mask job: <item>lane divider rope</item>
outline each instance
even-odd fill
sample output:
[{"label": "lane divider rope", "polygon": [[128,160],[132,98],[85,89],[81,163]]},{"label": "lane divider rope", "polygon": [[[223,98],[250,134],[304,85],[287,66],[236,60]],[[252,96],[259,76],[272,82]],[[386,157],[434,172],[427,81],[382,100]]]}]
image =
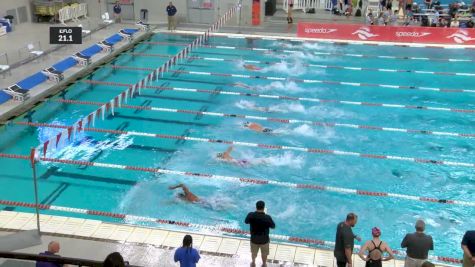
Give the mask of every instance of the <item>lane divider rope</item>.
[{"label": "lane divider rope", "polygon": [[[418,201],[445,204],[450,204],[475,207],[475,202],[444,199],[440,199],[429,197],[423,197],[404,194],[371,191],[329,186],[310,184],[301,184],[286,182],[280,182],[276,180],[238,177],[224,176],[209,174],[205,174],[193,172],[193,176],[208,178],[215,178],[229,182],[250,183],[260,185],[274,185],[297,189],[306,189],[333,192],[343,194],[358,195],[376,197],[387,197],[403,199],[414,201]],[[179,140],[184,140],[202,142],[247,146],[273,149],[273,147],[266,145],[264,146],[257,144],[223,140],[180,136],[131,131],[126,131],[106,129],[96,128],[84,128],[84,131],[93,132],[146,137]],[[63,129],[69,128],[69,126],[59,125],[44,123],[22,122],[16,122],[14,124],[35,127],[43,127]],[[170,173],[182,175],[184,172],[171,170],[163,170],[167,173]],[[155,172],[159,172],[160,168]]]},{"label": "lane divider rope", "polygon": [[[311,51],[314,55],[337,56],[353,57],[362,58],[376,58],[385,59],[406,60],[431,61],[454,62],[475,62],[475,60],[469,59],[443,58],[416,57],[404,56],[386,56],[366,54],[339,53],[333,52],[327,52]],[[239,50],[256,51],[262,53],[270,53],[274,52],[279,53],[306,53],[302,50],[279,49],[257,48],[239,47],[235,46],[221,45],[204,45],[203,47],[207,48],[211,48],[231,50]],[[186,45],[181,43],[165,42],[155,42],[145,41],[147,42],[141,42],[145,44],[158,45],[177,46],[181,46]]]},{"label": "lane divider rope", "polygon": [[[350,82],[327,80],[305,79],[301,79],[285,77],[280,77],[259,75],[237,74],[220,73],[212,72],[193,71],[177,70],[167,70],[170,72],[194,75],[216,76],[223,77],[231,77],[249,79],[259,79],[279,81],[293,81],[297,83],[303,83],[314,84],[312,83],[325,84],[340,85],[356,87],[376,87],[394,89],[407,90],[411,90],[430,91],[448,93],[475,93],[475,90],[471,89],[458,89],[442,88],[434,87],[416,86],[398,85],[384,84],[370,83]],[[148,71],[149,68],[132,67],[124,66],[112,65],[107,67],[118,69],[126,69],[133,70]]]},{"label": "lane divider rope", "polygon": [[[442,165],[453,166],[468,167],[472,168],[475,167],[475,163],[460,162],[440,160],[425,159],[392,155],[374,154],[369,154],[356,152],[335,150],[315,148],[308,148],[261,144],[259,146],[264,148],[275,149],[294,150],[311,153],[325,154],[329,154],[341,156],[348,156],[375,159],[380,159],[400,161],[421,163],[426,164]],[[221,113],[215,112],[209,112],[190,110],[155,107],[145,106],[123,105],[120,108],[140,110],[145,110],[161,112],[180,113],[198,115],[204,115],[220,117],[247,118],[258,120],[274,121],[278,121],[281,119],[263,117]],[[61,103],[77,104],[82,105],[87,105],[102,106],[107,103],[102,102],[69,100],[58,99],[53,101]],[[295,121],[304,122],[303,120],[293,120]]]},{"label": "lane divider rope", "polygon": [[[354,101],[344,100],[324,99],[304,97],[281,96],[277,95],[257,94],[223,91],[217,92],[221,94],[233,95],[250,96],[262,98],[266,98],[296,101],[300,101],[317,103],[324,104],[335,104],[357,106],[375,107],[392,108],[402,109],[419,110],[417,111],[425,110],[446,112],[465,113],[475,113],[475,109],[466,109],[446,107],[437,107],[414,105],[395,104]],[[135,67],[121,66],[113,65],[112,68],[117,69],[138,70],[147,72],[148,68],[140,67]],[[82,81],[90,84],[101,85],[109,85],[108,82],[101,83],[101,81],[84,80]],[[160,88],[149,86],[146,88],[153,89],[151,88],[160,89]],[[204,91],[206,90],[196,89],[196,90]],[[167,88],[172,88],[170,87],[164,87]],[[188,90],[188,88],[183,88]]]},{"label": "lane divider rope", "polygon": [[[475,76],[475,73],[455,72],[426,71],[419,70],[401,69],[372,68],[366,67],[353,67],[349,66],[329,65],[313,64],[301,63],[302,66],[307,67],[313,67],[325,69],[351,70],[354,71],[374,71],[379,72],[402,73],[427,74],[432,75],[457,76]],[[206,57],[192,56],[191,59],[198,60],[202,60],[216,62],[240,62],[256,64],[274,65],[284,63],[289,63],[284,61],[279,60],[263,61],[252,60],[234,59],[229,59],[214,57]],[[126,53],[135,56],[168,58],[172,56],[165,54],[142,53],[136,53],[132,52],[130,53]]]},{"label": "lane divider rope", "polygon": [[[179,221],[132,215],[94,210],[67,207],[63,206],[49,205],[39,204],[38,208],[44,210],[50,210],[87,215],[91,215],[121,219],[125,221],[137,221],[151,223],[155,223],[182,227],[186,228],[199,229],[203,231],[212,231],[249,237],[251,232],[238,228],[234,228],[201,224]],[[305,238],[292,236],[273,234],[268,235],[273,239],[296,243],[334,247],[335,243],[331,241],[320,240],[311,238]],[[6,200],[0,200],[0,205],[30,208],[35,208],[37,205],[31,203]],[[464,262],[460,259],[441,256],[429,255],[429,259],[441,262],[445,262],[459,264]],[[402,257],[406,255],[404,251],[395,250],[394,253]],[[357,245],[355,246],[358,250],[361,247]]]}]

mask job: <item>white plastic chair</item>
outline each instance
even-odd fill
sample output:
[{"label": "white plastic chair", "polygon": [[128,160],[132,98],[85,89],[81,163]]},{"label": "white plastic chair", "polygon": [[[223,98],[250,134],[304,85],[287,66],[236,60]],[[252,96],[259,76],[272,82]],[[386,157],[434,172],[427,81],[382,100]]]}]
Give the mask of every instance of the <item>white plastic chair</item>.
[{"label": "white plastic chair", "polygon": [[111,20],[108,12],[106,12],[102,15],[102,19],[105,24],[112,24],[113,22],[113,20]]},{"label": "white plastic chair", "polygon": [[31,43],[27,45],[28,52],[33,55],[37,57],[38,57],[44,54],[44,51],[40,50],[36,50],[34,45]]}]

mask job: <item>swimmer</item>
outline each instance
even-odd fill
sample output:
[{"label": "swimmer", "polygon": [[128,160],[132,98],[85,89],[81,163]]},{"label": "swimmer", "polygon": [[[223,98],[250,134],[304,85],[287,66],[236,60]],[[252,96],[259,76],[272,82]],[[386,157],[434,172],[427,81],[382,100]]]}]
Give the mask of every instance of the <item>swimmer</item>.
[{"label": "swimmer", "polygon": [[255,88],[244,83],[238,82],[230,84],[235,87],[239,87],[251,90],[256,90]]},{"label": "swimmer", "polygon": [[243,159],[238,160],[233,158],[231,155],[232,149],[233,151],[233,146],[230,146],[225,152],[221,153],[219,153],[216,155],[217,159],[222,161],[234,164],[241,166],[249,165],[251,163],[247,160]]},{"label": "swimmer", "polygon": [[184,192],[179,194],[179,197],[183,200],[187,201],[191,203],[196,203],[201,201],[201,199],[195,195],[189,190],[187,186],[181,183],[175,186],[170,186],[169,189],[172,190],[179,188],[182,188],[183,191]]},{"label": "swimmer", "polygon": [[272,112],[272,111],[269,107],[265,107],[257,106],[254,102],[250,101],[246,101],[244,100],[237,103],[236,102],[236,106],[242,109],[246,109],[258,111],[263,112]]},{"label": "swimmer", "polygon": [[271,133],[272,131],[272,129],[268,128],[264,128],[264,127],[257,123],[247,122],[246,121],[243,125],[244,127],[257,132],[267,133]]},{"label": "swimmer", "polygon": [[254,71],[258,71],[263,69],[261,68],[260,68],[254,65],[250,64],[244,64],[243,67],[248,70]]}]

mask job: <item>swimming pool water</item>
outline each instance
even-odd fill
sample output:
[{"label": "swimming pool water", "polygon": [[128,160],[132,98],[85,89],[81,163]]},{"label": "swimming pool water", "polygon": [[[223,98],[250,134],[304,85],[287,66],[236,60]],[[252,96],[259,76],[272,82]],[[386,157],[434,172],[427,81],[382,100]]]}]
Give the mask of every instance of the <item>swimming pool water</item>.
[{"label": "swimming pool water", "polygon": [[[397,249],[405,233],[412,232],[415,219],[422,218],[428,223],[427,232],[434,236],[436,255],[460,257],[460,242],[464,231],[475,228],[473,207],[420,202],[393,198],[362,196],[272,186],[246,185],[216,180],[120,170],[41,163],[38,171],[41,203],[130,214],[205,224],[247,228],[243,221],[258,199],[264,200],[277,225],[274,233],[333,241],[336,224],[351,210],[360,216],[354,231],[365,239],[370,237],[370,227],[381,226],[383,239]],[[169,72],[152,84],[158,86],[180,87],[363,102],[474,109],[474,93],[456,93],[360,86],[362,87],[294,82],[292,78],[460,89],[473,89],[474,76],[435,75],[410,72],[385,72],[309,67],[304,64],[408,70],[475,73],[475,66],[469,62],[382,59],[374,57],[354,57],[317,54],[321,52],[408,57],[475,59],[473,52],[462,50],[384,46],[340,45],[326,43],[236,39],[215,37],[210,40],[211,45],[279,49],[274,52],[201,47],[192,56],[231,59],[235,61],[216,61],[190,58],[176,66],[173,70],[258,75],[291,78],[285,81],[201,75]],[[475,181],[473,168],[341,156],[235,146],[234,157],[252,162],[244,168],[215,161],[214,155],[226,149],[227,145],[123,135],[80,132],[71,144],[61,144],[59,150],[49,156],[54,157],[166,169],[275,180],[296,183],[314,184],[455,200],[475,201]],[[475,143],[473,138],[376,131],[359,129],[320,127],[304,124],[282,124],[274,122],[258,122],[274,130],[274,134],[268,135],[251,132],[242,127],[243,119],[141,110],[117,109],[114,115],[95,123],[98,128],[198,137],[277,145],[317,148],[475,163]],[[474,114],[442,111],[305,102],[276,99],[146,89],[128,103],[134,105],[252,115],[269,117],[474,134]],[[134,84],[150,71],[114,69],[110,65],[157,68],[167,59],[155,56],[137,56],[132,53],[174,55],[184,47],[179,44],[192,42],[191,36],[156,34],[149,41],[169,44],[141,43],[67,89],[66,93],[36,107],[30,115],[32,121],[70,125],[97,108],[93,106],[59,103],[54,100],[62,98],[87,101],[108,101],[126,88],[87,84],[85,79]],[[1,199],[33,202],[31,172],[28,162],[1,158],[0,185]],[[56,133],[56,129],[9,125],[0,129],[0,153],[28,154],[29,150]],[[207,200],[209,206],[193,205],[180,201],[168,186],[183,182],[197,195]],[[276,64],[256,64],[263,70],[250,72],[243,67],[243,60],[280,62]],[[237,82],[253,85],[255,91],[231,86]],[[267,107],[271,112],[257,111],[254,107]],[[26,121],[25,115],[15,121]],[[297,51],[290,54],[282,49]]]}]

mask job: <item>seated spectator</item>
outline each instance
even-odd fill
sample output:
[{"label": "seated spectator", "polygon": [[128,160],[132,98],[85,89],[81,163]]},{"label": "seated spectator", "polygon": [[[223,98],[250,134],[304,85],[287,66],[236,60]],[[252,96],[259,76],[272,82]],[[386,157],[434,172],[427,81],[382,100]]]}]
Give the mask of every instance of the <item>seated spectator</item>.
[{"label": "seated spectator", "polygon": [[475,265],[475,230],[471,230],[473,231],[467,231],[464,235],[461,244],[462,249],[464,253],[463,263],[463,267],[474,267]]},{"label": "seated spectator", "polygon": [[113,252],[107,256],[103,263],[103,267],[124,267],[129,265],[128,262],[125,262],[122,256],[119,252]]},{"label": "seated spectator", "polygon": [[[48,245],[48,250],[42,253],[39,253],[39,255],[47,256],[51,256],[62,257],[59,255],[55,253],[58,253],[60,250],[60,245],[59,243],[55,241],[51,241]],[[36,261],[36,267],[62,267],[63,265],[61,264],[49,262],[42,262],[38,261],[37,263]]]},{"label": "seated spectator", "polygon": [[393,12],[391,9],[389,12],[390,16],[389,14],[389,24],[392,26],[397,26],[398,22],[398,17],[397,12]]},{"label": "seated spectator", "polygon": [[183,245],[175,251],[174,257],[174,261],[176,262],[180,261],[180,267],[196,267],[196,263],[198,263],[200,256],[198,251],[192,247],[192,236],[190,235],[185,235],[184,239],[183,240]]},{"label": "seated spectator", "polygon": [[430,9],[431,3],[433,1],[429,0],[424,0],[424,2],[426,6],[427,9]]},{"label": "seated spectator", "polygon": [[[366,262],[366,267],[382,267],[382,261],[388,261],[394,258],[393,252],[392,251],[387,243],[380,240],[381,231],[377,226],[372,229],[372,234],[373,238],[365,243],[360,250],[358,254],[361,259]],[[387,257],[382,257],[385,252],[390,255]],[[367,250],[369,254],[364,255]]]},{"label": "seated spectator", "polygon": [[384,25],[388,25],[389,21],[389,12],[387,8],[385,7],[384,6],[382,14],[381,17],[382,15],[382,20]]},{"label": "seated spectator", "polygon": [[422,265],[421,267],[434,267],[436,266],[432,263],[428,261],[425,261]]},{"label": "seated spectator", "polygon": [[457,14],[454,19],[451,21],[450,26],[450,27],[454,28],[458,28],[460,25]]},{"label": "seated spectator", "polygon": [[366,20],[367,24],[374,25],[375,20],[374,17],[372,10],[373,9],[369,9],[368,12],[367,17],[366,15]]}]

